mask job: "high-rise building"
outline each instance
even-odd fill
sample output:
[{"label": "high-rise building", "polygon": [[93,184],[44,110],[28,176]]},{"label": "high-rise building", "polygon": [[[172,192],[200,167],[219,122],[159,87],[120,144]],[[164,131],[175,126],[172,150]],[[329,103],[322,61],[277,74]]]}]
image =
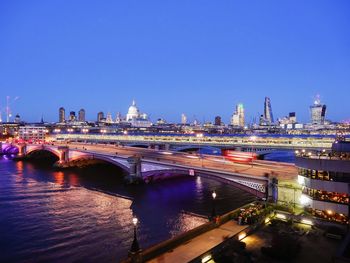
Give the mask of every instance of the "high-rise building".
[{"label": "high-rise building", "polygon": [[214,125],[219,126],[221,125],[221,117],[220,116],[216,116],[214,121]]},{"label": "high-rise building", "polygon": [[78,113],[78,120],[81,122],[85,122],[85,110],[84,109],[80,109]]},{"label": "high-rise building", "polygon": [[106,123],[113,123],[113,121],[112,116],[110,112],[108,112],[106,118]]},{"label": "high-rise building", "polygon": [[319,96],[318,95],[314,101],[314,104],[310,106],[311,119],[311,123],[313,124],[317,124],[321,125],[324,124],[326,111],[326,105],[322,104],[321,103]]},{"label": "high-rise building", "polygon": [[76,120],[76,116],[75,111],[70,111],[69,120],[70,121],[75,121]]},{"label": "high-rise building", "polygon": [[64,123],[65,121],[65,110],[62,106],[60,109],[59,107],[59,123]]},{"label": "high-rise building", "polygon": [[20,116],[18,113],[15,117],[14,123],[15,122],[16,123],[20,123],[21,121]]},{"label": "high-rise building", "polygon": [[289,115],[289,122],[292,123],[296,123],[297,121],[296,117],[296,113],[294,112],[290,112]]},{"label": "high-rise building", "polygon": [[181,119],[181,124],[187,124],[187,116],[183,113],[182,112]]},{"label": "high-rise building", "polygon": [[115,123],[116,122],[117,123],[121,123],[122,121],[122,117],[120,112],[117,112],[116,117]]},{"label": "high-rise building", "polygon": [[271,101],[269,97],[265,97],[264,108],[264,118],[267,125],[270,125],[274,123],[273,113],[272,112]]},{"label": "high-rise building", "polygon": [[231,121],[231,125],[235,126],[244,127],[245,123],[244,111],[244,107],[242,103],[239,103],[236,107],[236,109],[233,115],[232,116]]},{"label": "high-rise building", "polygon": [[104,113],[103,112],[99,112],[97,115],[97,122],[101,122],[104,118]]}]

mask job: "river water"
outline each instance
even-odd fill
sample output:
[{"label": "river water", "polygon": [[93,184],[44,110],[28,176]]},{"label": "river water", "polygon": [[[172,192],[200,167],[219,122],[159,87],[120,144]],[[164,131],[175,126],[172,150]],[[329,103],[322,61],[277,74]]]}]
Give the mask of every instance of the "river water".
[{"label": "river water", "polygon": [[[67,171],[54,171],[51,163],[14,161],[5,156],[0,156],[0,262],[116,262],[126,257],[132,243],[133,233],[132,216],[139,218],[138,235],[141,248],[146,248],[199,225],[207,221],[205,217],[211,213],[212,205],[211,193],[214,189],[217,194],[216,207],[218,213],[224,213],[254,200],[253,196],[233,187],[211,179],[198,177],[181,177],[147,185],[127,186],[123,184],[123,173],[118,168],[105,165]],[[192,213],[204,216],[197,216]]]}]

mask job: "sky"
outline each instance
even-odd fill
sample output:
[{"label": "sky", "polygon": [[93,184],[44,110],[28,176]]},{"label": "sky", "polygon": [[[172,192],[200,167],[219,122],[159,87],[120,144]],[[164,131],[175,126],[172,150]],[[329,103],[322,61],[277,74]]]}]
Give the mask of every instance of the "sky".
[{"label": "sky", "polygon": [[125,114],[134,98],[140,111],[148,113],[152,121],[162,117],[171,122],[180,122],[181,113],[185,113],[189,120],[212,121],[218,114],[226,124],[238,103],[244,103],[247,124],[262,114],[265,95],[270,97],[275,118],[284,116],[295,110],[299,122],[309,122],[309,107],[318,93],[327,107],[327,118],[335,121],[350,120],[350,0],[283,0],[216,1],[210,0],[109,1],[69,0],[32,1],[2,0],[0,4],[0,105],[3,120],[6,96],[10,96],[11,113],[21,115],[22,120],[38,122],[43,114],[45,121],[58,121],[58,110],[62,105],[67,111],[85,108],[87,119],[95,120],[99,111]]}]

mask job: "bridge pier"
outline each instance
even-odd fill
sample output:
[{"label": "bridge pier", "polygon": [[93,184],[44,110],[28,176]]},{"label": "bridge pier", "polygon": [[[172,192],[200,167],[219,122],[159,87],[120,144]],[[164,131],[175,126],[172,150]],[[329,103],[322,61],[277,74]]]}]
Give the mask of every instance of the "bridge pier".
[{"label": "bridge pier", "polygon": [[25,156],[27,153],[27,145],[24,143],[20,144],[18,146],[19,151],[18,152],[18,156],[21,157]]},{"label": "bridge pier", "polygon": [[1,140],[0,143],[0,155],[3,153],[2,144]]},{"label": "bridge pier", "polygon": [[128,176],[126,176],[126,179],[127,183],[133,184],[134,183],[138,183],[143,181],[142,177],[141,164],[141,158],[137,156],[131,156],[133,157],[129,157],[127,160],[130,165],[130,172]]},{"label": "bridge pier", "polygon": [[68,163],[69,159],[69,147],[65,146],[59,146],[58,149],[60,153],[59,159],[59,163],[62,164]]},{"label": "bridge pier", "polygon": [[267,200],[273,202],[273,203],[277,203],[278,199],[278,179],[275,177],[269,177],[269,175],[267,175],[268,179],[268,183],[266,191],[267,197],[266,195]]}]

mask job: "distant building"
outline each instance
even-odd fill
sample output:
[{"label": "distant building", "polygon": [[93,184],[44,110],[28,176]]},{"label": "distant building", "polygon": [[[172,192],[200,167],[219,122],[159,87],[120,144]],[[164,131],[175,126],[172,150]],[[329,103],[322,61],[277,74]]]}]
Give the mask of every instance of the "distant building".
[{"label": "distant building", "polygon": [[231,125],[239,127],[244,127],[245,125],[244,107],[242,103],[241,103],[236,106],[236,109],[234,113],[231,118]]},{"label": "distant building", "polygon": [[78,113],[78,120],[81,122],[85,122],[85,110],[84,109],[80,109]]},{"label": "distant building", "polygon": [[45,139],[46,132],[46,128],[43,126],[26,125],[24,126],[19,127],[19,131],[18,134],[19,138],[26,141],[30,141],[34,142],[39,141],[44,141]]},{"label": "distant building", "polygon": [[222,121],[221,122],[221,117],[220,116],[216,116],[214,121],[214,125],[219,126],[221,125]]},{"label": "distant building", "polygon": [[115,123],[116,122],[117,123],[121,123],[122,121],[122,117],[120,112],[117,112],[116,117]]},{"label": "distant building", "polygon": [[20,123],[21,121],[20,116],[18,113],[15,117],[14,122],[16,123]]},{"label": "distant building", "polygon": [[97,115],[97,122],[102,122],[104,119],[104,113],[103,112],[99,112]]},{"label": "distant building", "polygon": [[272,112],[271,101],[269,97],[265,97],[264,108],[264,119],[266,124],[269,125],[273,124],[274,122],[273,114]]},{"label": "distant building", "polygon": [[65,109],[62,107],[60,107],[59,110],[59,123],[64,123],[65,121]]},{"label": "distant building", "polygon": [[109,124],[113,123],[113,121],[112,116],[110,112],[108,112],[106,118],[106,123],[111,123]]},{"label": "distant building", "polygon": [[187,116],[183,113],[182,112],[181,119],[181,124],[187,124]]},{"label": "distant building", "polygon": [[132,125],[130,126],[139,127],[149,127],[153,124],[149,121],[147,114],[145,113],[140,113],[139,109],[137,108],[135,100],[133,100],[132,105],[129,107],[128,112],[126,116],[126,122],[130,123]]},{"label": "distant building", "polygon": [[76,121],[76,116],[75,111],[70,111],[69,120],[69,121],[73,122]]},{"label": "distant building", "polygon": [[289,119],[290,123],[296,123],[297,121],[296,117],[296,113],[294,112],[290,112],[289,115]]},{"label": "distant building", "polygon": [[321,103],[319,96],[317,96],[315,100],[313,105],[310,106],[311,119],[311,123],[314,124],[323,125],[325,120],[326,110],[326,105],[322,104]]}]

